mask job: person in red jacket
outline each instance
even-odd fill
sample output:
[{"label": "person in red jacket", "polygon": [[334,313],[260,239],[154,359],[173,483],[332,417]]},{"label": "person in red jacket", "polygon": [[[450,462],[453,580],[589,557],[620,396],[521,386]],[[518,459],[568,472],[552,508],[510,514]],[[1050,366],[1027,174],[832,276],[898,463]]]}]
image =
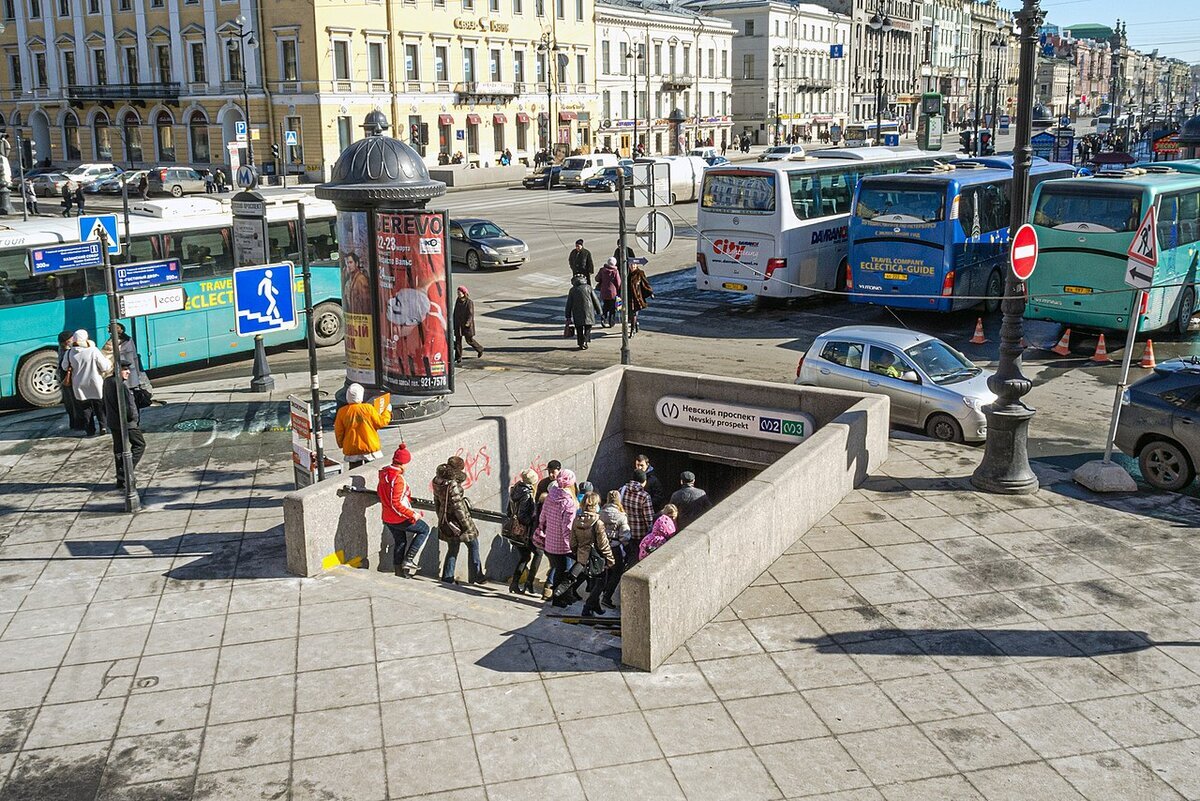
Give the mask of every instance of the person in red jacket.
[{"label": "person in red jacket", "polygon": [[[379,471],[377,491],[382,507],[382,521],[392,536],[394,544],[393,555],[395,575],[399,577],[412,577],[417,571],[416,559],[421,548],[431,533],[430,526],[422,519],[422,514],[414,509],[411,502],[411,491],[404,477],[406,466],[411,460],[411,454],[405,445],[401,444],[394,454],[390,465]],[[413,534],[411,544],[407,537]]]}]

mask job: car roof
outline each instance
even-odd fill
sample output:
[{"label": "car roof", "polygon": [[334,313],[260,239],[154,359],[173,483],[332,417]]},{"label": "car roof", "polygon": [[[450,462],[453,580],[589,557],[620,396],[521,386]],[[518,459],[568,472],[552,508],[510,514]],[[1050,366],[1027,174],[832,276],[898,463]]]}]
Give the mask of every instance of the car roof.
[{"label": "car roof", "polygon": [[492,223],[492,221],[484,218],[468,217],[470,218],[452,218],[451,222],[462,225],[476,223]]},{"label": "car roof", "polygon": [[872,344],[881,344],[903,349],[938,338],[931,335],[907,329],[883,326],[845,326],[827,331],[818,336],[818,339],[853,339]]}]

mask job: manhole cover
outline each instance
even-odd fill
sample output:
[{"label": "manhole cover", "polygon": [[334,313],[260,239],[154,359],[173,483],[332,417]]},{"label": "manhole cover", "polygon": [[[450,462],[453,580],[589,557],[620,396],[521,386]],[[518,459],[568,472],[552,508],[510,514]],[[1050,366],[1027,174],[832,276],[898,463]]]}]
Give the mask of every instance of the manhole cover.
[{"label": "manhole cover", "polygon": [[212,431],[216,428],[217,422],[215,419],[207,418],[198,418],[182,420],[174,424],[173,428],[178,431],[185,432],[199,432]]}]

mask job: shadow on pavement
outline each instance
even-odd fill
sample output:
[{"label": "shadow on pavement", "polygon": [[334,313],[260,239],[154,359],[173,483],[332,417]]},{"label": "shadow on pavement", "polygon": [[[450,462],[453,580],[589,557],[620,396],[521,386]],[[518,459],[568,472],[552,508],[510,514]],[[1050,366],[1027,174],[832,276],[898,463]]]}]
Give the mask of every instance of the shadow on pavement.
[{"label": "shadow on pavement", "polygon": [[796,642],[814,645],[819,653],[965,657],[975,656],[1046,657],[1073,658],[1138,651],[1161,646],[1200,647],[1197,641],[1152,641],[1146,632],[1129,630],[1041,629],[885,629],[841,632],[816,638],[798,638]]}]

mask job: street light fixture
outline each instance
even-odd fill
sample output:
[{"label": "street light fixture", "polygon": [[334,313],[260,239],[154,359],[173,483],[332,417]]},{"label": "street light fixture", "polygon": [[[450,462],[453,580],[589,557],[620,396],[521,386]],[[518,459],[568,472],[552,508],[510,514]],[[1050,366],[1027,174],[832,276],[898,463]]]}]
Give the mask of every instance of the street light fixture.
[{"label": "street light fixture", "polygon": [[995,144],[998,132],[999,99],[1001,56],[1007,45],[1004,35],[1004,22],[997,22],[997,30],[991,41],[991,45],[995,52],[995,58],[993,78],[992,135],[992,142]]},{"label": "street light fixture", "polygon": [[[537,50],[544,55],[544,61],[546,72],[547,108],[546,115],[546,143],[545,148],[551,164],[553,163],[554,140],[553,117],[553,78],[556,67],[557,54],[560,49],[551,31],[546,31],[541,34]],[[547,182],[547,188],[551,187],[548,177]]]},{"label": "street light fixture", "polygon": [[772,65],[775,70],[775,109],[774,144],[777,146],[782,143],[782,129],[780,99],[780,86],[781,82],[780,73],[780,69],[786,66],[787,62],[786,57],[783,53],[783,47],[776,47],[774,51],[775,55],[775,59]]},{"label": "street light fixture", "polygon": [[883,77],[884,55],[886,36],[892,29],[892,23],[885,9],[884,0],[879,0],[876,10],[868,24],[871,29],[880,33],[879,45],[876,58],[876,76],[875,80],[876,96],[876,114],[875,145],[880,144],[882,123],[882,109],[884,101],[884,81]]},{"label": "street light fixture", "polygon": [[[638,84],[640,65],[645,63],[647,55],[639,45],[631,43],[632,49],[625,56],[626,62],[631,64],[632,89],[633,87],[632,98],[633,104],[632,108],[633,134],[630,157],[634,158],[638,156],[637,150],[638,146]],[[647,131],[650,131],[650,122],[647,118]],[[646,133],[648,141],[650,136]]]},{"label": "street light fixture", "polygon": [[253,31],[247,27],[248,21],[244,15],[238,15],[234,22],[238,30],[227,34],[226,45],[231,52],[238,51],[240,58],[240,66],[243,101],[243,115],[246,125],[246,141],[247,163],[253,166],[254,162],[252,139],[252,128],[248,95],[247,71],[246,67],[247,63],[246,55],[247,49],[256,47],[258,43]]}]

